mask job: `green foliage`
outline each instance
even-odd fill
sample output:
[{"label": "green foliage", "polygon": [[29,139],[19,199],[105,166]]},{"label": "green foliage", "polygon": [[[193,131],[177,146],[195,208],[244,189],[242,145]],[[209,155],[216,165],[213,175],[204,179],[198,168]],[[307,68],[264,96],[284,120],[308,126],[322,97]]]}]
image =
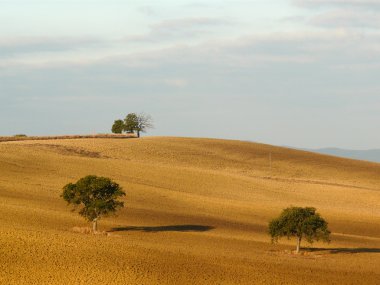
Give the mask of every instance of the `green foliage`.
[{"label": "green foliage", "polygon": [[72,204],[78,208],[79,206],[79,214],[89,221],[93,221],[98,219],[103,216],[106,216],[117,211],[118,209],[123,207],[124,203],[117,200],[120,197],[125,195],[125,193],[119,185],[108,178],[89,175],[79,180],[75,183],[70,183],[63,187],[63,192],[61,196],[68,204]]},{"label": "green foliage", "polygon": [[122,120],[115,120],[113,125],[112,128],[112,132],[116,134],[121,134],[125,128],[124,121]]},{"label": "green foliage", "polygon": [[295,237],[299,239],[300,242],[303,237],[310,243],[314,241],[323,240],[321,241],[329,242],[330,231],[328,229],[328,223],[317,213],[315,208],[309,207],[304,208],[300,207],[291,207],[283,210],[282,214],[277,218],[272,220],[269,224],[269,233],[272,239],[272,242],[277,242],[279,238],[284,237],[290,238]]},{"label": "green foliage", "polygon": [[124,130],[129,133],[133,133],[138,127],[138,118],[137,114],[133,113],[129,113],[124,120]]},{"label": "green foliage", "polygon": [[18,134],[14,135],[14,137],[27,137],[27,135],[23,134]]}]

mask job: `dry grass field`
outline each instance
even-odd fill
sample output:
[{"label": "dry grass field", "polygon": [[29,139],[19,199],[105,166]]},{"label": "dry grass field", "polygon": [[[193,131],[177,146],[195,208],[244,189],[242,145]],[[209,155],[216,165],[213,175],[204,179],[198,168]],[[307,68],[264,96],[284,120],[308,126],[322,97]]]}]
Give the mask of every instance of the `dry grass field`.
[{"label": "dry grass field", "polygon": [[[337,158],[254,143],[208,139],[166,138],[157,137],[137,139],[79,139],[0,142],[0,284],[284,284],[380,284],[380,164]],[[125,207],[114,217],[103,219],[99,222],[100,229],[108,234],[93,235],[82,233],[80,228],[90,226],[59,197],[63,186],[89,174],[107,176],[120,183],[126,192]],[[331,244],[316,243],[305,249],[302,255],[291,254],[296,242],[283,240],[277,245],[272,245],[266,232],[268,221],[278,215],[282,209],[291,205],[298,206],[314,206],[329,223],[332,234]],[[273,159],[271,172],[269,166],[269,152]]]}]

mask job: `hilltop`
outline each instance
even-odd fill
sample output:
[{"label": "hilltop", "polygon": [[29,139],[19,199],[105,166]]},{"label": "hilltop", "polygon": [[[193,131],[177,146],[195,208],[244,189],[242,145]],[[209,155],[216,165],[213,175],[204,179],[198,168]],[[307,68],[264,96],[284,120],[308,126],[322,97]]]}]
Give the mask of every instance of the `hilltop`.
[{"label": "hilltop", "polygon": [[[0,264],[0,284],[7,284],[263,284],[376,284],[380,277],[378,270],[380,263],[380,164],[346,159],[297,150],[241,141],[162,137],[149,137],[138,139],[90,138],[16,141],[0,143],[0,253],[3,260]],[[70,210],[59,196],[64,185],[88,174],[107,176],[121,184],[127,194],[124,200],[126,206],[117,216],[99,221],[99,228],[110,235],[88,235],[75,232],[72,228],[88,226],[85,221]],[[279,245],[272,245],[266,231],[268,221],[279,214],[282,209],[290,205],[313,206],[328,220],[333,233],[331,245],[315,243],[313,249],[300,256],[290,254],[295,242],[283,240]],[[269,154],[272,158],[271,168],[269,162]]]}]

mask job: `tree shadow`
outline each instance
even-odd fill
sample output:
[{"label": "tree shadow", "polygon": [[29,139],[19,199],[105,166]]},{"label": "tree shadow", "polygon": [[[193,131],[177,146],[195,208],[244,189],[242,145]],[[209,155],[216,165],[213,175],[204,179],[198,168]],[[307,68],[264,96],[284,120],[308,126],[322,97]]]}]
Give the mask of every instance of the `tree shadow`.
[{"label": "tree shadow", "polygon": [[144,226],[138,226],[118,227],[112,228],[109,232],[131,231],[153,232],[203,232],[211,230],[215,228],[211,226],[195,225],[171,225],[169,226],[158,226],[154,227]]},{"label": "tree shadow", "polygon": [[369,253],[380,253],[380,248],[304,248],[304,250],[311,252],[325,251],[330,253],[333,254],[350,254]]}]

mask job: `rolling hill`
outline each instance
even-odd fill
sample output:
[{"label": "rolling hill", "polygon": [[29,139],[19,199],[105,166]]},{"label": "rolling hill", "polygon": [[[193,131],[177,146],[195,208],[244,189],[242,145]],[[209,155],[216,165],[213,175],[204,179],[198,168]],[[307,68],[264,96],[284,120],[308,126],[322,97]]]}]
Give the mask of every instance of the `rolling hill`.
[{"label": "rolling hill", "polygon": [[[380,164],[334,157],[297,150],[247,142],[209,139],[156,137],[138,139],[97,138],[3,142],[0,145],[0,284],[380,284]],[[94,235],[80,233],[81,229],[89,225],[77,214],[72,212],[60,197],[63,185],[89,174],[107,176],[120,183],[126,192],[125,207],[116,216],[101,220],[99,225],[104,234]],[[314,206],[328,221],[333,234],[331,244],[314,243],[298,256],[291,254],[296,242],[283,240],[277,245],[271,244],[267,232],[268,221],[278,215],[282,209],[291,205],[300,206]],[[272,168],[268,167],[270,152],[272,156]]]}]

